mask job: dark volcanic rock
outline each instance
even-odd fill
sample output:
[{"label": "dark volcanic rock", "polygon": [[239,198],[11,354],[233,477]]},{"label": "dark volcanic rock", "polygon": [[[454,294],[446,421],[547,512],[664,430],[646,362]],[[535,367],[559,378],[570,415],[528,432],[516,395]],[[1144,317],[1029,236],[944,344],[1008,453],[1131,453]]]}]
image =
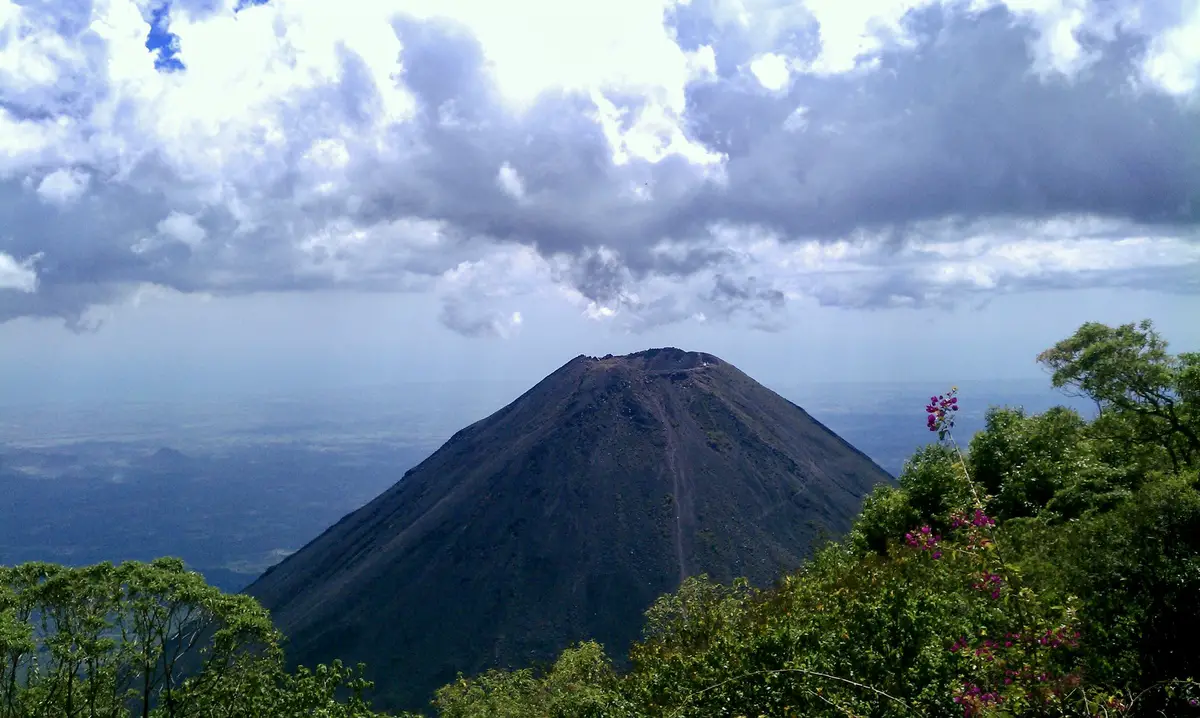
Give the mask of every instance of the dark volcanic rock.
[{"label": "dark volcanic rock", "polygon": [[497,413],[464,429],[391,488],[266,573],[246,591],[266,604],[289,641],[292,662],[366,661],[381,709],[426,707],[433,690],[462,672],[472,674],[493,666],[522,666],[550,658],[571,642],[594,637],[619,658],[640,633],[644,612],[660,594],[674,590],[684,576],[705,573],[724,583],[742,575],[765,586],[801,563],[821,531],[844,533],[871,487],[892,478],[865,456],[794,405],[713,355],[667,348],[618,357],[576,357]]}]

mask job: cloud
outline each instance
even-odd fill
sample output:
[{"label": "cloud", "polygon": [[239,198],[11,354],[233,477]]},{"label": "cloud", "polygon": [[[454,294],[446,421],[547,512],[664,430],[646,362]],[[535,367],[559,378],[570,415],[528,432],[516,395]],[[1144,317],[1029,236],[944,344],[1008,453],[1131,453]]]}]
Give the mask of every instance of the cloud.
[{"label": "cloud", "polygon": [[525,194],[524,184],[520,176],[512,166],[506,162],[502,164],[497,175],[497,182],[502,190],[518,201],[524,198]]},{"label": "cloud", "polygon": [[787,59],[783,56],[771,53],[766,53],[755,58],[750,64],[750,70],[762,86],[769,90],[777,92],[786,89],[790,79],[790,70]]},{"label": "cloud", "polygon": [[177,211],[173,211],[156,224],[156,235],[144,238],[131,248],[134,253],[142,253],[149,252],[168,243],[174,242],[182,244],[193,250],[198,250],[207,236],[207,230],[199,224],[195,216]]},{"label": "cloud", "polygon": [[467,305],[458,300],[452,300],[443,304],[439,318],[445,326],[468,337],[489,337],[508,338],[519,329],[523,318],[519,311],[506,316]]},{"label": "cloud", "polygon": [[86,192],[91,176],[85,172],[77,171],[70,169],[58,169],[45,176],[37,186],[37,193],[42,200],[59,206],[68,205],[79,199]]},{"label": "cloud", "polygon": [[517,334],[523,322],[522,307],[525,303],[543,301],[562,295],[555,289],[554,274],[562,270],[530,248],[511,245],[479,248],[478,258],[463,261],[439,275],[432,290],[443,300],[439,318],[446,327],[466,336],[508,338]]},{"label": "cloud", "polygon": [[1042,287],[1135,286],[1182,292],[1200,291],[1200,3],[1063,0],[872,0],[850,4],[821,0],[618,0],[614,2],[363,0],[333,13],[323,0],[94,0],[32,5],[0,0],[0,317],[53,316],[82,327],[91,308],[140,296],[145,286],[215,294],[342,289],[433,292],[443,299],[442,322],[472,336],[510,336],[525,301],[574,302],[582,315],[636,332],[678,321],[739,321],[770,330],[784,325],[805,302],[864,308],[939,306]]},{"label": "cloud", "polygon": [[28,293],[36,292],[38,284],[38,277],[33,265],[39,257],[36,255],[22,262],[18,262],[10,255],[0,252],[0,291],[7,290]]}]

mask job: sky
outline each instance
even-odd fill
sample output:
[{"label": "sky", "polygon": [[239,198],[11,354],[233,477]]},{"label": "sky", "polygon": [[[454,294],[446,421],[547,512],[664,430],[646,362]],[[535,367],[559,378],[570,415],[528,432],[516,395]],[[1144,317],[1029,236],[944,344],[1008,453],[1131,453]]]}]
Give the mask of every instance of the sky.
[{"label": "sky", "polygon": [[0,0],[0,397],[145,396],[277,391],[292,393],[388,381],[536,380],[578,354],[618,353],[665,345],[713,352],[765,382],[930,381],[1042,376],[1033,357],[1086,321],[1122,323],[1151,317],[1176,350],[1200,350],[1200,0],[805,0],[353,0]]}]

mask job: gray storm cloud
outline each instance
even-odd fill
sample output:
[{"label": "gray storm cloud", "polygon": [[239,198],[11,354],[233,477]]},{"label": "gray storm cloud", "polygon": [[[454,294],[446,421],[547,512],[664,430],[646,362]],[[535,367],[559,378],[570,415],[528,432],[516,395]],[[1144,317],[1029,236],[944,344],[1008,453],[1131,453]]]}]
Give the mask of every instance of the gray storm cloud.
[{"label": "gray storm cloud", "polygon": [[[37,271],[36,292],[0,286],[0,322],[22,316],[56,316],[78,325],[88,307],[123,299],[141,282],[204,292],[306,291],[335,286],[379,289],[417,287],[473,257],[481,243],[530,246],[557,266],[552,276],[594,303],[618,303],[646,278],[674,278],[690,295],[626,302],[642,328],[701,314],[721,318],[748,317],[757,327],[775,327],[788,295],[743,250],[723,243],[714,227],[751,227],[782,247],[872,237],[879,251],[859,264],[873,271],[846,285],[811,268],[810,295],[821,303],[862,307],[945,301],[926,292],[919,274],[926,258],[905,252],[934,225],[952,242],[957,228],[1001,227],[1064,217],[1090,217],[1119,227],[1114,243],[1133,233],[1177,240],[1182,252],[1196,247],[1200,221],[1200,103],[1137,80],[1155,38],[1126,28],[1100,11],[1076,36],[1091,61],[1070,75],[1038,73],[1039,28],[1001,7],[971,13],[956,3],[913,10],[903,19],[904,41],[889,41],[851,73],[793,72],[784,91],[768,92],[746,69],[755,54],[770,50],[810,63],[822,50],[812,17],[776,32],[767,48],[751,31],[716,22],[713,3],[696,2],[667,16],[683,50],[712,46],[716,73],[688,84],[682,129],[688,139],[723,157],[718,171],[676,155],[616,163],[592,94],[551,89],[515,112],[491,79],[484,49],[466,29],[448,22],[396,15],[392,27],[402,46],[396,79],[415,100],[411,118],[382,126],[383,89],[354,45],[337,46],[337,80],[296,90],[277,114],[282,140],[265,141],[223,161],[219,175],[189,171],[168,146],[138,144],[140,109],[127,102],[99,112],[114,91],[102,66],[110,50],[88,25],[82,2],[69,14],[26,18],[82,50],[63,62],[53,88],[0,73],[0,120],[26,133],[61,133],[55,148],[0,161],[0,260]],[[1013,270],[974,288],[1120,285],[1197,290],[1196,266],[1164,261],[1140,267],[1063,267],[1041,274]],[[464,304],[488,299],[469,293],[448,299],[441,319],[449,328],[468,335],[497,336],[505,320]],[[633,92],[609,91],[604,97],[626,113],[617,123],[627,130],[651,101]],[[437,228],[436,241],[388,228],[401,221]],[[310,150],[331,135],[340,139],[323,160]]]}]

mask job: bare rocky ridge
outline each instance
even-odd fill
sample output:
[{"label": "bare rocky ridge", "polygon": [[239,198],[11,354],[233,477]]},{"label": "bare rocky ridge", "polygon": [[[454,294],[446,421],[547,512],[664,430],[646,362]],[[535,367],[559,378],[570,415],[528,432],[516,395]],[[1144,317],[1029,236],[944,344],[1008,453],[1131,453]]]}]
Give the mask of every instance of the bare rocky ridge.
[{"label": "bare rocky ridge", "polygon": [[892,477],[802,410],[713,355],[666,348],[617,357],[576,357],[497,413],[462,430],[387,491],[264,574],[247,591],[265,603],[288,638],[292,662],[365,661],[377,685],[376,702],[380,708],[423,708],[434,690],[461,672],[472,674],[493,666],[523,666],[550,659],[571,642],[595,637],[618,658],[640,634],[644,612],[657,596],[675,589],[684,576],[705,573],[724,582],[743,575],[760,586],[797,567],[823,529],[837,535],[847,530],[867,491]]}]

